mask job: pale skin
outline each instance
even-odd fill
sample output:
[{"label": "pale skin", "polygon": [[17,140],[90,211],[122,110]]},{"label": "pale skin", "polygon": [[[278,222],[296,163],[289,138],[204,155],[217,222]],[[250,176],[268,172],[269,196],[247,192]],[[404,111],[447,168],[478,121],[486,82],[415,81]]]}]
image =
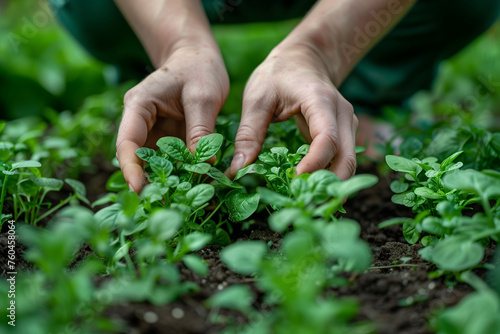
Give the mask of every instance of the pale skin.
[{"label": "pale skin", "polygon": [[[244,91],[241,122],[236,136],[235,153],[231,166],[227,172],[231,177],[239,169],[253,162],[261,150],[269,124],[276,121],[284,121],[294,116],[304,137],[311,143],[310,150],[297,167],[298,174],[328,168],[344,180],[355,174],[355,138],[358,121],[351,104],[336,89],[356,64],[409,10],[413,1],[376,0],[321,0],[300,23],[268,56],[253,72]],[[157,140],[164,136],[176,136],[185,140],[191,152],[200,138],[213,132],[217,115],[226,100],[229,90],[229,79],[217,44],[211,32],[209,24],[199,0],[149,0],[146,7],[143,2],[131,0],[114,0],[141,41],[157,69],[125,95],[123,116],[117,139],[117,156],[126,181],[132,190],[140,192],[145,184],[142,162],[135,154],[136,149],[144,146],[153,147]],[[399,6],[392,15],[390,22],[358,52],[346,57],[339,46],[344,41],[352,44],[355,37],[354,27],[363,27],[374,19],[370,12],[384,10],[398,2]]]}]

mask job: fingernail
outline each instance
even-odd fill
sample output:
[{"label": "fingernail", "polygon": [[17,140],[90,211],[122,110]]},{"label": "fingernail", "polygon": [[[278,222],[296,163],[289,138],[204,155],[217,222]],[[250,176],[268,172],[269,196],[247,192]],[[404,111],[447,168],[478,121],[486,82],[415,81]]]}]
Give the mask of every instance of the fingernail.
[{"label": "fingernail", "polygon": [[130,190],[134,191],[135,192],[136,192],[133,186],[129,183],[127,183]]},{"label": "fingernail", "polygon": [[245,163],[244,159],[244,155],[241,153],[237,153],[233,158],[231,165],[231,168],[232,172],[236,173],[238,170],[244,167],[244,163]]}]

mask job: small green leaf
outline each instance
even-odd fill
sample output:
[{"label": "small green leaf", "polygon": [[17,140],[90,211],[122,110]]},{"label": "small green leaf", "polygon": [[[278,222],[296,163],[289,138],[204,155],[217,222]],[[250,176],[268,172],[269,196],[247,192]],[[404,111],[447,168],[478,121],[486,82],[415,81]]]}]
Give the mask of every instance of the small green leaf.
[{"label": "small green leaf", "polygon": [[174,137],[163,137],[157,141],[157,145],[161,151],[169,156],[176,161],[185,161],[184,159],[185,153],[187,150],[185,143],[181,139]]},{"label": "small green leaf", "polygon": [[35,177],[31,180],[38,186],[57,191],[59,191],[62,187],[64,183],[63,181],[53,178],[49,178],[41,177],[35,178]]},{"label": "small green leaf", "polygon": [[215,307],[231,309],[237,310],[243,313],[248,313],[251,309],[251,305],[254,299],[252,292],[250,287],[246,285],[232,285],[219,292],[208,299],[207,302],[208,306],[213,308]]},{"label": "small green leaf", "polygon": [[223,136],[220,134],[214,133],[203,137],[197,142],[195,153],[196,161],[201,162],[205,161],[211,158],[216,155],[222,145],[223,141]]},{"label": "small green leaf", "polygon": [[90,205],[89,201],[86,197],[86,189],[85,185],[81,182],[77,180],[69,178],[66,178],[64,181],[73,188],[74,191],[77,198],[82,201],[88,205]]},{"label": "small green leaf", "polygon": [[232,270],[243,275],[249,275],[259,270],[262,259],[267,252],[267,247],[264,241],[260,241],[247,240],[245,241],[239,241],[228,246],[220,252],[220,257],[223,263],[224,263]]},{"label": "small green leaf", "polygon": [[374,175],[366,174],[362,174],[360,175],[356,175],[347,180],[330,185],[327,187],[327,191],[330,195],[335,197],[344,198],[349,196],[363,189],[368,188],[374,185],[378,182],[378,178]]},{"label": "small green leaf", "polygon": [[378,228],[383,228],[395,225],[401,225],[405,223],[405,221],[410,220],[411,220],[411,218],[401,217],[397,217],[390,219],[383,222],[378,225]]},{"label": "small green leaf", "polygon": [[171,209],[161,209],[153,213],[149,219],[148,230],[151,235],[156,239],[161,241],[165,241],[171,239],[177,233],[181,226],[183,221],[183,217],[178,211]]},{"label": "small green leaf", "polygon": [[237,189],[242,188],[242,186],[232,181],[222,172],[218,169],[214,167],[212,167],[207,174],[213,179],[216,181],[211,184],[217,185],[215,186],[222,185],[228,187]]},{"label": "small green leaf", "polygon": [[187,171],[192,173],[203,174],[207,174],[211,168],[211,165],[208,163],[201,162],[203,163],[191,164],[184,163],[181,168]]},{"label": "small green leaf", "polygon": [[121,170],[118,170],[112,174],[108,180],[106,184],[106,189],[109,191],[117,191],[127,190],[129,189],[128,185],[125,180],[123,174]]},{"label": "small green leaf", "polygon": [[390,190],[397,194],[402,193],[408,190],[409,186],[409,184],[398,180],[394,180],[390,185]]},{"label": "small green leaf", "polygon": [[40,167],[42,166],[40,162],[33,160],[25,160],[27,161],[22,161],[13,163],[11,167],[11,170],[14,170],[19,168],[36,167]]},{"label": "small green leaf", "polygon": [[479,243],[475,242],[466,236],[458,235],[453,235],[438,242],[432,249],[431,256],[434,263],[441,269],[452,271],[460,271],[469,269],[480,263],[484,255],[484,248]]},{"label": "small green leaf", "polygon": [[387,155],[386,158],[386,162],[389,166],[389,167],[395,171],[417,175],[422,171],[422,167],[420,166],[415,162],[410,160],[403,157],[391,155]]},{"label": "small green leaf", "polygon": [[458,171],[448,174],[443,177],[443,184],[450,189],[457,189],[471,192],[477,194],[485,201],[490,199],[500,197],[500,179],[487,175],[475,170],[469,169],[468,170]]},{"label": "small green leaf", "polygon": [[150,158],[150,166],[156,176],[160,178],[163,182],[170,175],[173,169],[173,166],[171,162],[165,158],[157,156],[154,156]]},{"label": "small green leaf", "polygon": [[186,194],[186,197],[190,206],[193,208],[197,208],[203,204],[209,201],[215,195],[215,190],[213,186],[208,184],[199,184],[190,189]]},{"label": "small green leaf", "polygon": [[136,150],[136,155],[141,159],[145,161],[149,162],[151,157],[155,156],[156,154],[154,150],[149,148],[140,148]]},{"label": "small green leaf", "polygon": [[277,232],[282,232],[300,216],[301,212],[300,208],[284,208],[272,214],[269,218],[269,225],[271,229]]},{"label": "small green leaf", "polygon": [[91,206],[93,208],[97,206],[103,205],[111,202],[115,202],[117,197],[118,196],[114,193],[107,193],[92,203]]},{"label": "small green leaf", "polygon": [[444,197],[444,195],[441,195],[432,191],[432,190],[426,187],[419,187],[414,189],[414,193],[418,196],[423,197],[429,199],[440,199]]},{"label": "small green leaf", "polygon": [[290,205],[294,203],[294,201],[290,198],[282,195],[267,188],[262,187],[258,187],[257,189],[257,193],[259,193],[261,197],[260,200],[265,203],[278,207],[282,207]]},{"label": "small green leaf", "polygon": [[131,242],[127,242],[119,248],[113,256],[112,260],[114,264],[115,263],[119,261],[127,254],[128,254],[131,244]]},{"label": "small green leaf", "polygon": [[459,155],[463,153],[463,151],[459,151],[459,152],[454,153],[443,161],[440,165],[440,170],[443,171],[447,171],[449,166]]},{"label": "small green leaf", "polygon": [[260,197],[260,193],[247,194],[238,189],[234,190],[227,194],[225,202],[229,212],[229,219],[234,222],[239,222],[244,220],[251,216],[257,209],[259,203]]},{"label": "small green leaf", "polygon": [[410,244],[414,244],[418,241],[420,237],[420,233],[417,229],[417,224],[415,220],[411,219],[408,219],[404,221],[403,226],[403,234],[405,238]]},{"label": "small green leaf", "polygon": [[201,276],[205,276],[207,275],[209,271],[208,267],[206,263],[200,256],[193,254],[188,254],[184,256],[182,260],[186,266],[197,274]]},{"label": "small green leaf", "polygon": [[211,241],[212,237],[211,235],[199,232],[193,232],[184,237],[183,240],[184,243],[186,248],[190,251],[195,251],[199,250],[209,243]]},{"label": "small green leaf", "polygon": [[307,144],[303,144],[305,145],[300,146],[296,153],[300,155],[301,155],[305,156],[308,152],[310,145]]},{"label": "small green leaf", "polygon": [[263,165],[259,164],[251,164],[237,171],[234,181],[236,181],[244,176],[248,174],[256,173],[261,175],[266,173],[267,171]]}]

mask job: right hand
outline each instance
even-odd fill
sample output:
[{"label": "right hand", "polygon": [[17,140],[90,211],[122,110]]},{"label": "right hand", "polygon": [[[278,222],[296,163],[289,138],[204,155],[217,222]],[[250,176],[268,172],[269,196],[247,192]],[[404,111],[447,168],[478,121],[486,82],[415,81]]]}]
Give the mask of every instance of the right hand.
[{"label": "right hand", "polygon": [[188,148],[193,152],[200,137],[210,134],[214,131],[217,115],[226,100],[229,90],[229,78],[219,51],[205,45],[200,46],[183,46],[171,53],[163,65],[126,93],[124,100],[124,111],[117,138],[117,157],[125,179],[131,189],[139,194],[145,183],[145,177],[142,166],[143,162],[135,153],[137,149],[146,146],[154,149],[157,140],[164,136],[175,136],[185,140]]}]

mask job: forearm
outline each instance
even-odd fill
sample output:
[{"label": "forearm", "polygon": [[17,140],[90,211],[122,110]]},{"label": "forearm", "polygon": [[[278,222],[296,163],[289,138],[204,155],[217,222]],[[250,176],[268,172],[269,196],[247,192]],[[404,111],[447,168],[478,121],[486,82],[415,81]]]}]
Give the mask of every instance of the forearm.
[{"label": "forearm", "polygon": [[352,69],[362,58],[384,35],[391,30],[402,17],[406,14],[416,1],[409,0],[320,0],[310,12],[282,43],[275,48],[275,52],[289,51],[295,48],[301,48],[310,51],[325,68],[334,85],[339,86]]},{"label": "forearm", "polygon": [[171,53],[180,47],[196,45],[203,47],[213,48],[219,50],[217,44],[213,36],[203,8],[200,0],[150,0],[146,1],[128,0],[115,0],[115,2],[136,34],[146,50],[152,62],[156,67],[160,67],[165,61]]}]

